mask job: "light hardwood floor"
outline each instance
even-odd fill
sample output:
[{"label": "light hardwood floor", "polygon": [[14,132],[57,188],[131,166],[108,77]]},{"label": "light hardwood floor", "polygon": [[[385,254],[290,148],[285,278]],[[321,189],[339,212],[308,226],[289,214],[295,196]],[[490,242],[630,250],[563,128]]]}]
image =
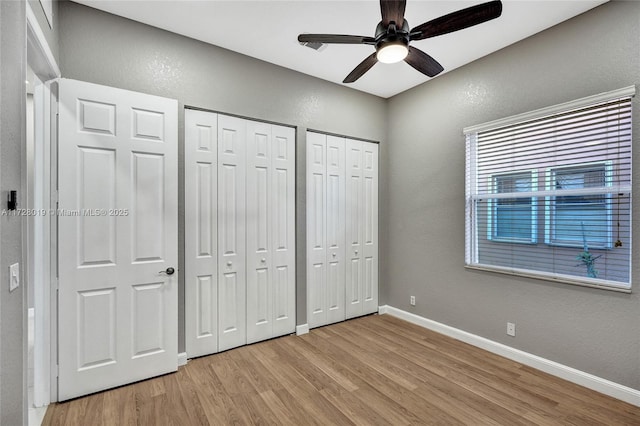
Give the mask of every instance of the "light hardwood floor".
[{"label": "light hardwood floor", "polygon": [[459,424],[474,425],[593,425],[640,425],[640,408],[616,400],[474,347],[386,315],[374,315],[312,330],[308,335],[284,337],[193,360],[176,373],[50,406],[42,425],[224,425],[228,424],[357,425]]}]

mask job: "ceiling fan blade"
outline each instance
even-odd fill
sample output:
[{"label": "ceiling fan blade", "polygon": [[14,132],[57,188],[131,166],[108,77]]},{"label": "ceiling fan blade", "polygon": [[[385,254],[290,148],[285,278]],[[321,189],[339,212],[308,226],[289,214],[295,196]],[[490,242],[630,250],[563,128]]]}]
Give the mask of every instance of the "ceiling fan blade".
[{"label": "ceiling fan blade", "polygon": [[386,28],[392,20],[396,23],[397,28],[402,28],[404,21],[404,17],[406,5],[406,0],[380,0],[380,4],[382,17],[382,22],[385,28]]},{"label": "ceiling fan blade", "polygon": [[411,30],[411,40],[420,40],[445,34],[460,30],[491,20],[499,17],[502,12],[502,1],[496,0],[467,8],[448,14],[417,26]]},{"label": "ceiling fan blade", "polygon": [[326,34],[300,34],[297,40],[301,43],[309,42],[313,43],[336,44],[375,44],[375,39],[371,37],[348,35]]},{"label": "ceiling fan blade", "polygon": [[409,48],[409,52],[404,61],[420,72],[430,77],[434,77],[435,76],[444,70],[441,64],[437,62],[434,58],[422,51],[411,46]]},{"label": "ceiling fan blade", "polygon": [[343,81],[343,83],[352,83],[359,79],[363,75],[377,63],[378,61],[376,57],[377,53],[375,52],[369,56],[358,65],[354,69]]}]

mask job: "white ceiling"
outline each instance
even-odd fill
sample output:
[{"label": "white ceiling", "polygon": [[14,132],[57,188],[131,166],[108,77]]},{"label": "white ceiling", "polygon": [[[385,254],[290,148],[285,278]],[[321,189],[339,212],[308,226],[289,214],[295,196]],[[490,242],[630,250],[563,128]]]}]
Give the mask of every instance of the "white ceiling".
[{"label": "white ceiling", "polygon": [[[346,75],[367,56],[373,53],[373,47],[365,45],[329,45],[321,52],[298,44],[297,37],[300,33],[327,33],[373,36],[380,17],[379,2],[372,0],[299,0],[295,1],[269,0],[237,0],[233,1],[213,0],[73,0],[79,3],[206,42],[329,81],[340,84]],[[412,42],[412,46],[422,49],[439,61],[445,68],[443,74],[600,5],[608,0],[533,0],[503,0],[503,12],[500,18],[464,30],[430,39]],[[430,79],[402,62],[395,64],[377,64],[358,81],[347,86],[385,98],[407,90]],[[447,1],[419,0],[407,0],[405,17],[412,28],[422,23],[448,13],[486,1],[451,0]]]}]

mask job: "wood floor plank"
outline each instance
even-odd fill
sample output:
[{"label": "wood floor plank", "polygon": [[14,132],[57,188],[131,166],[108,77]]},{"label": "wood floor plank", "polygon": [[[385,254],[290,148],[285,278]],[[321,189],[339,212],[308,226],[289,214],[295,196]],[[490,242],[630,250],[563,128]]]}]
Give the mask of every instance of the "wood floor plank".
[{"label": "wood floor plank", "polygon": [[323,425],[322,419],[311,416],[309,410],[306,409],[306,405],[304,401],[292,392],[286,389],[280,389],[275,391],[267,391],[262,393],[261,396],[272,408],[272,409],[277,408],[281,416],[286,416],[289,418],[293,419],[296,425],[302,425],[319,426]]},{"label": "wood floor plank", "polygon": [[42,425],[68,426],[227,425],[432,425],[640,425],[640,408],[606,396],[456,340],[387,315],[374,315],[315,329],[303,336],[287,336],[192,360],[178,372],[49,406]]},{"label": "wood floor plank", "polygon": [[134,426],[137,424],[136,401],[135,397],[134,386],[124,386],[108,392],[104,392],[104,400],[102,418],[102,425],[111,425]]}]

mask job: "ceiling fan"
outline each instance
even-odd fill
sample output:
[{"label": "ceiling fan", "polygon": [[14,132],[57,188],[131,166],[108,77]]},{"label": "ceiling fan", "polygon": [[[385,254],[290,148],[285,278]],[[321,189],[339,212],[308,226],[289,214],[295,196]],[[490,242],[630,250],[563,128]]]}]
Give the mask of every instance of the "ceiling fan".
[{"label": "ceiling fan", "polygon": [[403,60],[420,72],[430,77],[434,77],[444,70],[441,64],[424,52],[410,45],[410,42],[438,36],[467,28],[499,17],[502,12],[502,4],[500,0],[492,1],[462,9],[432,20],[411,29],[404,16],[406,4],[406,0],[380,0],[382,20],[377,26],[374,37],[347,35],[325,34],[300,34],[297,40],[301,43],[346,44],[363,44],[375,46],[376,51],[365,59],[344,79],[343,83],[353,83],[361,77],[379,61],[385,63],[395,63]]}]

